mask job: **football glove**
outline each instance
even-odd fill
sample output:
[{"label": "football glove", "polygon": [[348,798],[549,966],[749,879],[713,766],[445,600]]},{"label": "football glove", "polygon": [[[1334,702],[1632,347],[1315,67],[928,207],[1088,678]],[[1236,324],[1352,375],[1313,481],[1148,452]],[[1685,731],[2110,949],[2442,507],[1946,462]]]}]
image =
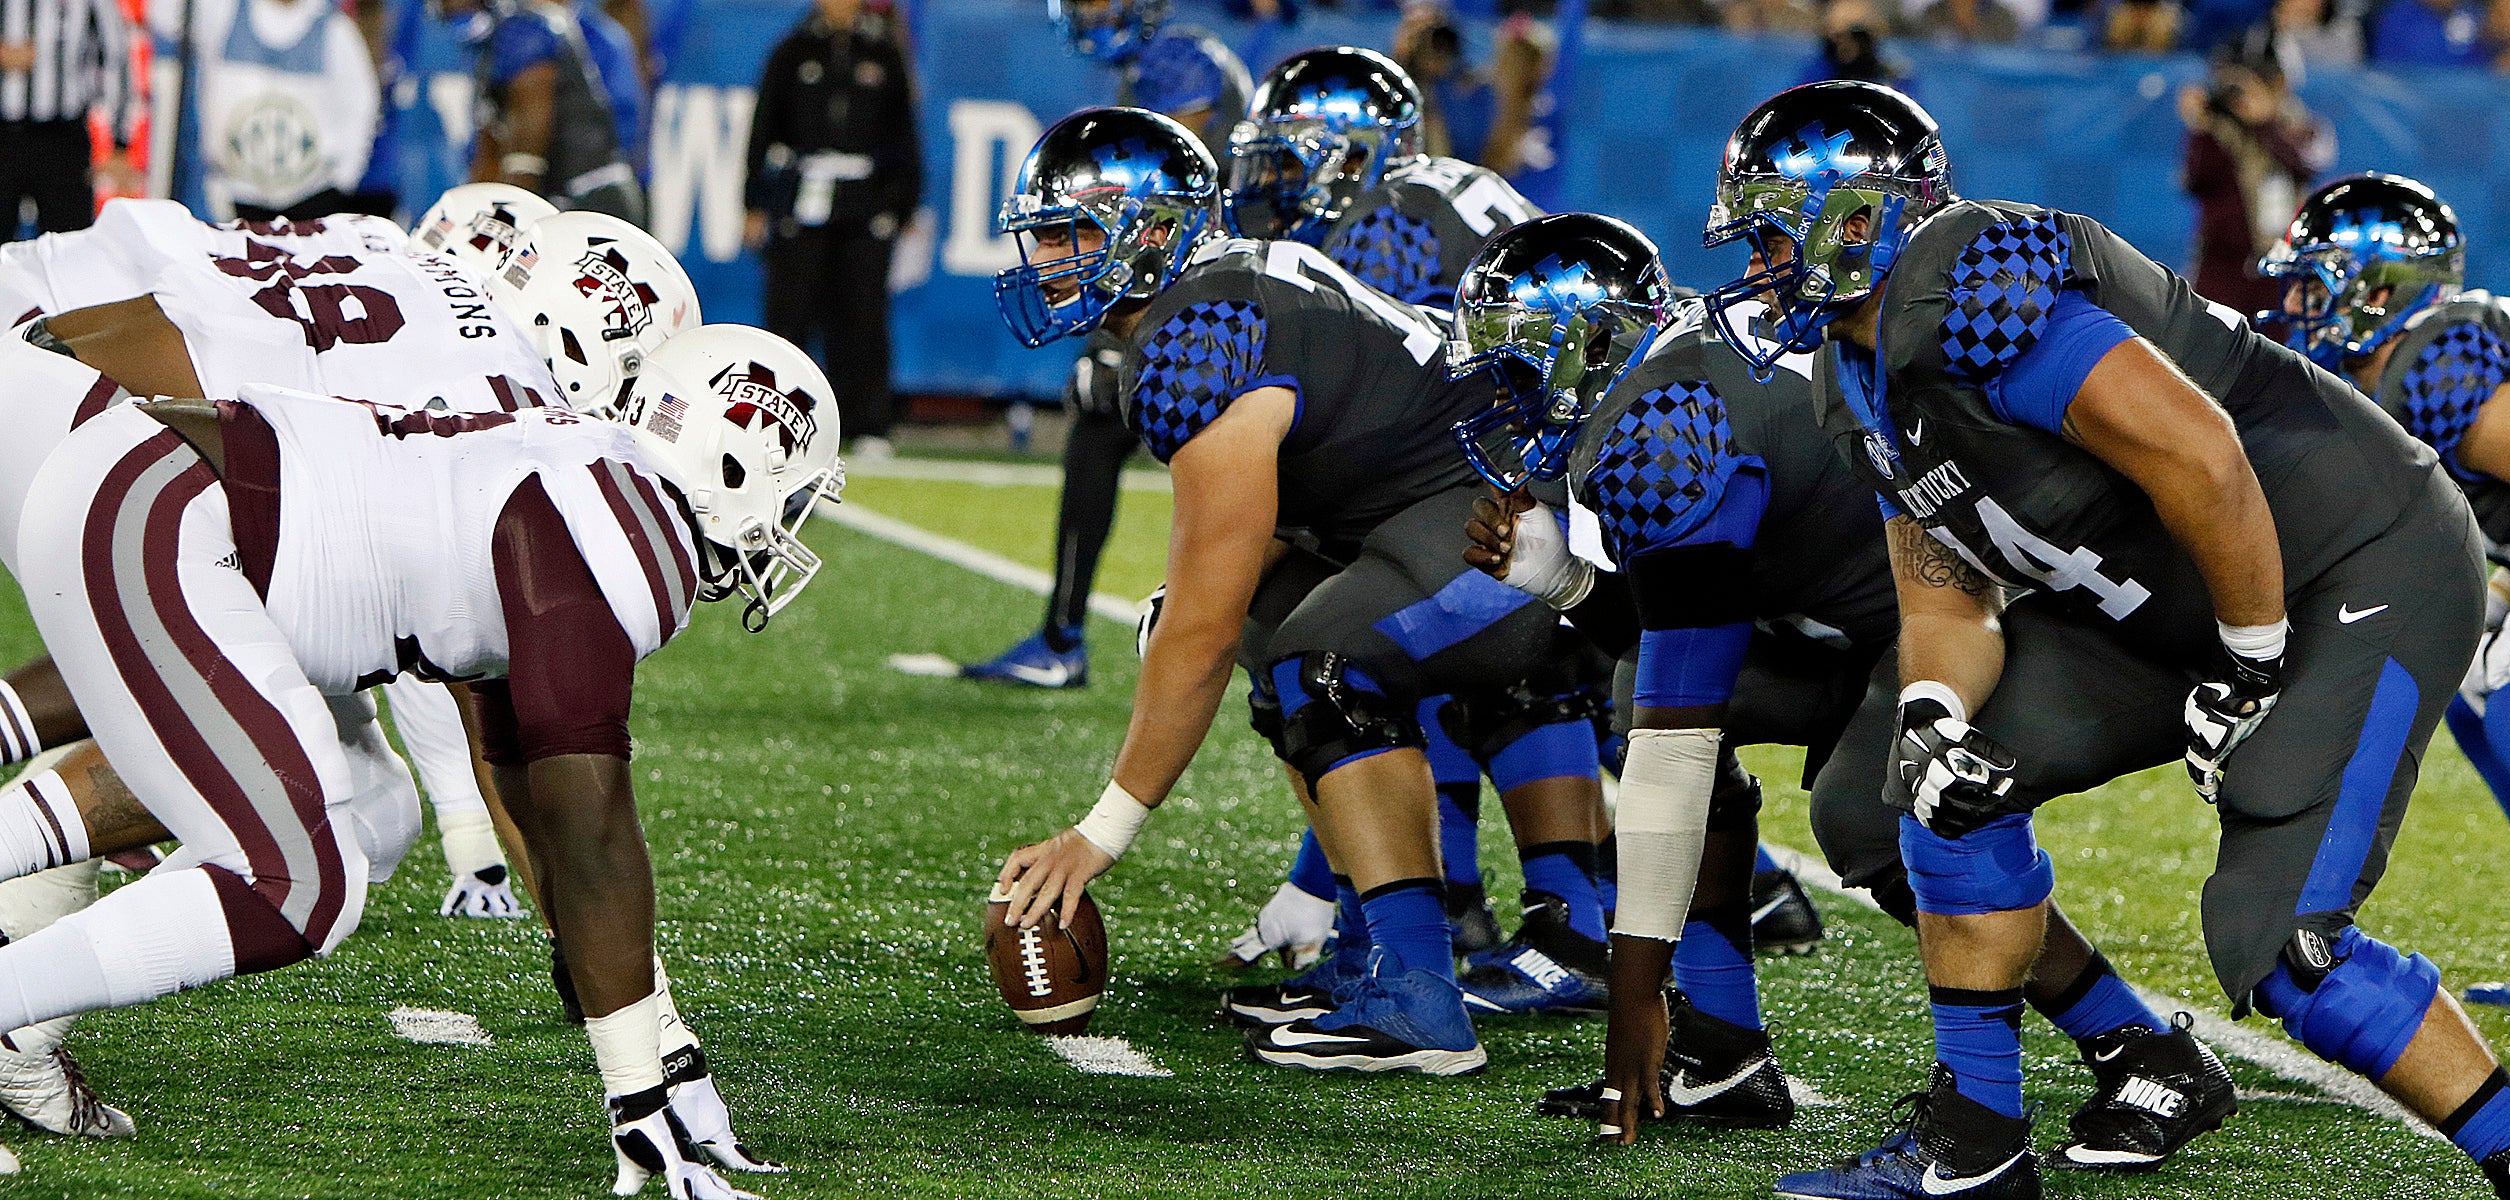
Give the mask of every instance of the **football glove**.
[{"label": "football glove", "polygon": [[702,1048],[692,1045],[665,1057],[666,1084],[669,1090],[668,1107],[695,1146],[724,1169],[749,1173],[784,1173],[789,1168],[754,1156],[733,1130],[731,1114],[708,1070]]},{"label": "football glove", "polygon": [[521,918],[525,913],[510,886],[507,866],[501,863],[462,876],[457,876],[442,901],[439,915],[451,917],[482,918]]},{"label": "football glove", "polygon": [[2187,697],[2184,715],[2187,738],[2186,766],[2200,797],[2210,804],[2217,800],[2226,759],[2253,732],[2272,710],[2280,693],[2283,655],[2257,660],[2225,648],[2219,656],[2215,678],[2198,684]]},{"label": "football glove", "polygon": [[623,1197],[638,1194],[650,1177],[664,1180],[666,1200],[764,1200],[754,1194],[736,1188],[698,1158],[684,1127],[666,1102],[665,1088],[659,1086],[635,1094],[607,1098],[613,1117],[613,1139],[618,1171],[612,1194]]},{"label": "football glove", "polygon": [[1507,572],[1502,581],[1562,611],[1575,607],[1592,589],[1596,568],[1571,552],[1564,527],[1547,506],[1539,503],[1516,515]]},{"label": "football glove", "polygon": [[1956,716],[1939,700],[1920,697],[1904,701],[1900,709],[1900,734],[1895,745],[1894,803],[1905,808],[1933,833],[1954,840],[1999,818],[2028,810],[2011,797],[2016,759],[2009,750]]},{"label": "football glove", "polygon": [[1214,965],[1226,969],[1246,969],[1259,963],[1266,955],[1278,951],[1286,968],[1303,971],[1321,957],[1327,940],[1333,937],[1337,907],[1333,900],[1317,898],[1285,880],[1258,913],[1255,925],[1233,940],[1226,955]]},{"label": "football glove", "polygon": [[1164,606],[1166,586],[1163,580],[1137,607],[1136,644],[1137,655],[1146,657],[1147,649],[1152,632],[1162,613]]}]

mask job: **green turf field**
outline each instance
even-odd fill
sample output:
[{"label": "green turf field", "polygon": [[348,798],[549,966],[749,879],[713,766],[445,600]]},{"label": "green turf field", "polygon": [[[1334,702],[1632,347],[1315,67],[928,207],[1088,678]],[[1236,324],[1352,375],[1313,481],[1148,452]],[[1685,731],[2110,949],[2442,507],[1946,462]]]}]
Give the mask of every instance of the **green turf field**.
[{"label": "green turf field", "polygon": [[[1764,990],[1785,1062],[1828,1100],[1782,1134],[1657,1130],[1633,1153],[1589,1149],[1581,1127],[1526,1115],[1540,1088],[1586,1079],[1600,1064],[1601,1022],[1486,1022],[1491,1072],[1469,1080],[1316,1078],[1253,1064],[1209,1014],[1222,978],[1203,966],[1273,889],[1299,830],[1267,752],[1228,707],[1219,733],[1127,861],[1102,886],[1118,981],[1091,1032],[1122,1036],[1174,1075],[1155,1079],[1081,1075],[1016,1025],[995,996],[977,945],[979,906],[1001,853],[1068,822],[1096,796],[1121,730],[1133,668],[1127,629],[1095,625],[1097,687],[1048,695],[905,677],[881,666],[895,650],[983,657],[1035,625],[1037,598],[913,553],[822,524],[826,572],[767,636],[747,637],[717,611],[646,666],[640,691],[638,776],[677,989],[756,1148],[797,1168],[759,1185],[767,1197],[946,1196],[1757,1196],[1774,1175],[1870,1145],[1930,1054],[1911,939],[1879,916],[1826,897],[1833,936],[1818,957],[1764,964]],[[557,1019],[537,923],[454,922],[433,915],[443,873],[431,839],[370,903],[363,930],[332,959],[89,1020],[71,1042],[102,1090],[141,1121],[141,1137],[111,1146],[8,1133],[27,1170],[0,1185],[11,1196],[514,1198],[603,1196],[612,1172],[587,1044]],[[2192,903],[2210,854],[2209,813],[2173,774],[2157,773],[2046,810],[2040,828],[2060,863],[2061,898],[2132,978],[2219,1010],[2198,943]],[[2267,1094],[2160,1175],[2134,1180],[2053,1179],[2051,1195],[2091,1197],[2465,1196],[2478,1193],[2476,1174],[2451,1148],[2237,1061],[2242,1087]],[[2441,749],[2368,924],[2440,960],[2451,984],[2510,975],[2495,932],[2510,916],[2497,863],[2510,831],[2454,750]],[[848,489],[855,502],[1043,566],[1053,491],[865,479]],[[1136,595],[1157,578],[1165,496],[1132,492],[1103,590]],[[2027,1045],[2046,1146],[2089,1081],[2065,1043],[2034,1020]],[[397,1005],[475,1013],[496,1040],[488,1047],[417,1045],[394,1037],[383,1015]],[[1772,840],[1810,847],[1789,754],[1765,753]],[[13,602],[0,620],[0,649],[16,659],[35,645]],[[1494,827],[1484,859],[1512,892],[1512,858]],[[2488,1033],[2510,1040],[2510,1019],[2486,1015]]]}]

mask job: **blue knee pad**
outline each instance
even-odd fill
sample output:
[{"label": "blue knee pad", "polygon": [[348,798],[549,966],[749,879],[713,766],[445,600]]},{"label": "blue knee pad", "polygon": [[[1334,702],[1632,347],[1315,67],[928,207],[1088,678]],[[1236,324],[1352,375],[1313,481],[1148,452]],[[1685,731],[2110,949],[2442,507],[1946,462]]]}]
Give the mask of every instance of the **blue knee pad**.
[{"label": "blue knee pad", "polygon": [[[2374,1080],[2386,1075],[2417,1033],[2438,990],[2440,973],[2436,965],[2420,953],[2409,956],[2347,925],[2330,947],[2312,931],[2299,932],[2256,992],[2256,1007],[2281,1021],[2287,1033],[2324,1058]],[[2297,948],[2307,938],[2336,960],[2323,971],[2311,965],[2312,951]]]},{"label": "blue knee pad", "polygon": [[2053,868],[2049,856],[2036,843],[2027,813],[1999,818],[1957,839],[1941,837],[1908,815],[1901,818],[1900,848],[1918,911],[1940,915],[1973,915],[2029,909],[2046,900],[2053,891]]},{"label": "blue knee pad", "polygon": [[1557,777],[1597,778],[1599,773],[1597,748],[1591,724],[1581,719],[1536,727],[1515,739],[1492,755],[1487,766],[1493,786],[1503,793],[1523,784]]}]

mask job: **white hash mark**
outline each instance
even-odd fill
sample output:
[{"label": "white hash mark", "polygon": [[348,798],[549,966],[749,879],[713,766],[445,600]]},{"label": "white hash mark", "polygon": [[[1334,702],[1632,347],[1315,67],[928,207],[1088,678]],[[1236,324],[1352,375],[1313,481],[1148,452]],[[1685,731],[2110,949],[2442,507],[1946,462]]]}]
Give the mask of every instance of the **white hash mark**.
[{"label": "white hash mark", "polygon": [[397,1035],[414,1042],[425,1044],[489,1045],[493,1040],[475,1016],[465,1013],[400,1006],[386,1014]]},{"label": "white hash mark", "polygon": [[1055,1036],[1047,1039],[1048,1046],[1083,1073],[1155,1078],[1171,1077],[1173,1072],[1157,1064],[1121,1037],[1095,1036]]}]

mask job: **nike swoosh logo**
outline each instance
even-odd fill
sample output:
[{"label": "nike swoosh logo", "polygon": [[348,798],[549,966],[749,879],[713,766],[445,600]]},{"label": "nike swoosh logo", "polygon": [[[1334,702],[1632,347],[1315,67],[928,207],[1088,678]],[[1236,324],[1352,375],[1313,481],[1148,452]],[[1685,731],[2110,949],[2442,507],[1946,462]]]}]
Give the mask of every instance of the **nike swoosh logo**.
[{"label": "nike swoosh logo", "polygon": [[1970,1190],[1992,1181],[2028,1155],[2030,1151],[2025,1149],[1992,1169],[1977,1175],[1955,1178],[1942,1176],[1939,1164],[1930,1164],[1920,1181],[1923,1193],[1930,1196],[1947,1196]]},{"label": "nike swoosh logo", "polygon": [[1922,443],[1924,421],[1921,419],[1911,425],[1907,432],[1907,442],[1914,447]]},{"label": "nike swoosh logo", "polygon": [[1755,1061],[1727,1078],[1696,1087],[1686,1085],[1681,1075],[1664,1085],[1668,1099],[1672,1104],[1682,1107],[1694,1107],[1739,1086],[1760,1068],[1761,1062]]},{"label": "nike swoosh logo", "polygon": [[1059,663],[1049,669],[1019,664],[1006,664],[1004,672],[1023,682],[1042,687],[1059,688],[1068,683],[1072,676],[1071,668]]},{"label": "nike swoosh logo", "polygon": [[2340,624],[2351,624],[2386,610],[2390,605],[2382,604],[2364,610],[2356,611],[2347,606],[2340,607],[2338,618]]},{"label": "nike swoosh logo", "polygon": [[1757,908],[1750,914],[1748,923],[1756,925],[1787,903],[1789,897],[1782,893],[1779,897]]},{"label": "nike swoosh logo", "polygon": [[2095,1061],[2102,1062],[2111,1061],[2123,1053],[2124,1046],[2120,1045],[2111,1048],[2106,1053],[2095,1053],[2093,1057]]},{"label": "nike swoosh logo", "polygon": [[1271,1040],[1274,1045],[1288,1047],[1318,1045],[1362,1044],[1367,1039],[1322,1033],[1305,1033],[1283,1027],[1272,1031]]}]

